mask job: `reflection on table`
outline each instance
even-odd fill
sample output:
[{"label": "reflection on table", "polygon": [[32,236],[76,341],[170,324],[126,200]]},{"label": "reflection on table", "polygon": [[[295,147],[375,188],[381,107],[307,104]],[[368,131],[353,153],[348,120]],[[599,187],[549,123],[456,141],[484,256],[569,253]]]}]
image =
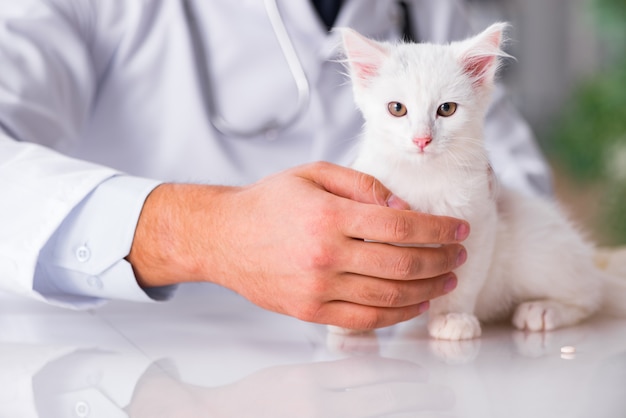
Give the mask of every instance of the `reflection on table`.
[{"label": "reflection on table", "polygon": [[208,286],[182,290],[173,301],[164,304],[144,305],[115,302],[97,311],[81,312],[67,311],[5,296],[0,297],[0,417],[302,417],[563,417],[625,417],[626,411],[626,320],[598,316],[581,325],[549,333],[523,333],[505,324],[486,326],[482,339],[456,342],[431,340],[426,334],[424,318],[368,334],[352,336],[328,335],[325,328],[262,310],[224,289]]}]

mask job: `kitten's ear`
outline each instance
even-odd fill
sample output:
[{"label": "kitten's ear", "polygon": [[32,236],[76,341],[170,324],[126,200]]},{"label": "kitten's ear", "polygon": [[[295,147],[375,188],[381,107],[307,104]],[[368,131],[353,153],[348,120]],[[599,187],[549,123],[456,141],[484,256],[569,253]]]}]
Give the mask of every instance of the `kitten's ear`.
[{"label": "kitten's ear", "polygon": [[495,23],[479,34],[474,37],[458,43],[460,49],[459,53],[459,57],[461,64],[465,71],[474,81],[475,85],[491,84],[493,81],[500,63],[500,57],[511,57],[501,49],[504,39],[504,32],[509,25],[506,23]]},{"label": "kitten's ear", "polygon": [[338,28],[337,30],[342,36],[343,48],[350,71],[351,78],[355,86],[362,87],[368,84],[372,77],[376,76],[381,65],[389,53],[385,45],[367,38],[352,29],[346,28]]}]

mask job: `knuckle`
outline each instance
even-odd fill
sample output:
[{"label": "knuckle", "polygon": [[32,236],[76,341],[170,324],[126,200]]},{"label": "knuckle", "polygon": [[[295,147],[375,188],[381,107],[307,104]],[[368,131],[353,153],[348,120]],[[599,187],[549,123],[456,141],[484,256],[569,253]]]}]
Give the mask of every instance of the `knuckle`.
[{"label": "knuckle", "polygon": [[417,306],[412,306],[414,307],[409,307],[400,311],[399,314],[398,322],[402,322],[413,319],[423,313],[423,311]]},{"label": "knuckle", "polygon": [[319,169],[327,169],[333,166],[332,165],[332,164],[326,161],[318,161],[311,163],[313,167],[315,167]]},{"label": "knuckle", "polygon": [[[309,256],[307,261],[307,267],[309,271],[326,271],[330,270],[335,263],[336,256],[335,251],[331,250],[328,246],[321,244],[317,246],[312,248]],[[318,278],[318,280],[313,281],[317,283],[321,282]]]},{"label": "knuckle", "polygon": [[425,300],[431,300],[445,294],[444,290],[443,292],[444,281],[440,279],[433,279],[425,283],[422,289],[422,295]]},{"label": "knuckle", "polygon": [[424,215],[422,224],[423,228],[425,243],[434,244],[450,243],[450,231],[447,223],[443,218],[430,215]]},{"label": "knuckle", "polygon": [[453,276],[448,275],[444,275],[430,280],[425,289],[425,295],[428,295],[428,300],[431,300],[444,295],[448,292],[445,289],[447,281]]},{"label": "knuckle", "polygon": [[435,236],[437,240],[437,242],[450,242],[450,231],[441,224],[439,222],[435,227]]},{"label": "knuckle", "polygon": [[403,302],[404,298],[404,292],[395,287],[380,294],[380,298],[383,306],[388,307],[394,307],[398,306]]},{"label": "knuckle", "polygon": [[313,293],[319,306],[325,301],[332,299],[332,295],[334,287],[334,280],[331,279],[331,275],[329,273],[320,271],[316,273],[312,280],[310,285],[310,289]]},{"label": "knuckle", "polygon": [[357,172],[355,180],[356,185],[355,186],[359,194],[363,194],[369,192],[375,192],[376,188],[377,180],[372,176],[362,172]]},{"label": "knuckle", "polygon": [[332,168],[332,164],[328,162],[324,161],[316,161],[308,163],[307,163],[302,166],[304,168],[308,170],[319,171],[325,171],[331,168]]},{"label": "knuckle", "polygon": [[413,259],[409,253],[405,253],[396,259],[393,268],[394,277],[401,279],[409,279],[414,272],[416,268],[416,264],[418,261]]},{"label": "knuckle", "polygon": [[379,310],[375,310],[365,315],[360,317],[356,326],[356,329],[365,330],[372,330],[380,327],[382,320],[382,316]]},{"label": "knuckle", "polygon": [[328,233],[334,229],[330,223],[334,215],[332,209],[323,206],[318,212],[318,216],[311,220],[305,227],[306,231],[305,233],[308,237],[306,246],[307,250],[305,254],[304,265],[305,270],[309,271],[327,271],[334,266],[339,255],[335,247],[332,235]]},{"label": "knuckle", "polygon": [[435,243],[441,243],[448,242],[449,240],[449,235],[448,231],[441,222],[433,222],[431,226],[432,235],[435,241]]},{"label": "knuckle", "polygon": [[396,216],[388,223],[389,235],[393,238],[394,242],[403,242],[407,240],[411,235],[411,225],[409,221],[406,217],[400,216]]},{"label": "knuckle", "polygon": [[315,302],[311,302],[307,303],[302,303],[297,306],[294,313],[294,317],[307,322],[320,323],[322,322],[322,304]]},{"label": "knuckle", "polygon": [[441,246],[443,247],[430,248],[424,249],[422,259],[421,257],[419,263],[420,265],[418,271],[424,277],[431,277],[440,275],[452,271],[456,265],[456,257],[457,251],[449,246]]},{"label": "knuckle", "polygon": [[450,259],[450,251],[441,249],[439,249],[433,254],[433,258],[431,267],[429,270],[430,275],[435,276],[445,273],[451,270]]}]

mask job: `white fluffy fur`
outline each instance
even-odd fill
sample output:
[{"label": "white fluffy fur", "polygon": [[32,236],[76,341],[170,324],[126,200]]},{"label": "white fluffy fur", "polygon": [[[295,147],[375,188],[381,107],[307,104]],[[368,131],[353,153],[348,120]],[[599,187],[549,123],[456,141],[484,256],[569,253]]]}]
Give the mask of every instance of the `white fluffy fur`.
[{"label": "white fluffy fur", "polygon": [[[517,328],[533,331],[549,330],[577,323],[597,311],[603,302],[604,275],[593,264],[593,247],[585,242],[554,202],[520,194],[503,186],[496,187],[483,142],[483,120],[490,100],[499,57],[507,55],[500,50],[506,24],[497,23],[473,38],[447,45],[399,43],[394,45],[370,40],[349,29],[342,30],[343,41],[354,89],[355,101],[367,121],[354,168],[373,175],[418,211],[457,217],[469,221],[472,233],[465,243],[469,256],[466,264],[457,270],[458,286],[456,290],[431,302],[428,326],[431,337],[454,340],[475,338],[481,335],[480,321],[492,321],[510,317]],[[456,113],[448,117],[437,116],[437,109],[444,102],[458,103]],[[402,102],[408,113],[402,117],[392,117],[387,108],[389,102]],[[432,136],[432,142],[421,152],[411,139]]]}]

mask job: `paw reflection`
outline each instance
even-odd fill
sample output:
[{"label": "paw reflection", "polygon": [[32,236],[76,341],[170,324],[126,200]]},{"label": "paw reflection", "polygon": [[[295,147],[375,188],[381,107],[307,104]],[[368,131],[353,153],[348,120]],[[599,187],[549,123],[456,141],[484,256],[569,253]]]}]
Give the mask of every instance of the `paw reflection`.
[{"label": "paw reflection", "polygon": [[473,339],[471,340],[459,340],[453,341],[445,340],[430,340],[429,345],[430,351],[439,359],[447,364],[454,365],[465,364],[473,362],[477,357],[480,351],[481,339]]},{"label": "paw reflection", "polygon": [[519,331],[513,331],[513,341],[519,354],[525,357],[536,358],[544,356],[554,349],[553,336],[552,332],[539,332]]}]

